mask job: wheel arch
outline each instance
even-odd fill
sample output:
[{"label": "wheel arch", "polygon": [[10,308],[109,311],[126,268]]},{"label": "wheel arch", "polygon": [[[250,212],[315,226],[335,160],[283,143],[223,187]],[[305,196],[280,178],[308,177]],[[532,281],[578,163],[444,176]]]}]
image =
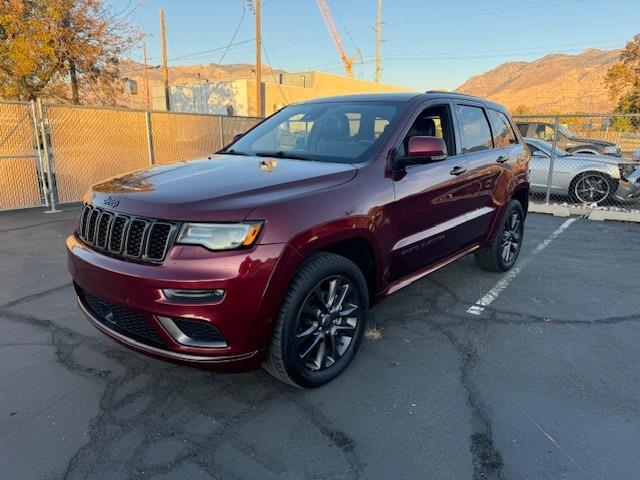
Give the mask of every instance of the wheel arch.
[{"label": "wheel arch", "polygon": [[518,201],[521,205],[524,212],[525,218],[528,212],[529,196],[529,187],[523,186],[517,189],[512,193],[511,198]]}]

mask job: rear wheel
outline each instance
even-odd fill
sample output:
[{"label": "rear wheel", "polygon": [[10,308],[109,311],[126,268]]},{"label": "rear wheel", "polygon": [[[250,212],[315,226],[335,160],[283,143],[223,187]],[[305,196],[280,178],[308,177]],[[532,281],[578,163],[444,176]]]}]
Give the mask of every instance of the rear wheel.
[{"label": "rear wheel", "polygon": [[521,204],[516,200],[511,200],[507,206],[506,211],[502,225],[493,242],[489,248],[475,255],[477,264],[482,268],[489,271],[502,272],[509,270],[515,263],[519,255],[522,243],[524,223],[524,213]]},{"label": "rear wheel", "polygon": [[347,367],[357,352],[364,333],[368,300],[368,292],[363,274],[354,263],[338,255],[323,252],[314,255],[299,269],[291,283],[283,301],[274,329],[268,357],[264,364],[265,369],[275,377],[294,386],[307,387],[317,387],[335,378]]}]

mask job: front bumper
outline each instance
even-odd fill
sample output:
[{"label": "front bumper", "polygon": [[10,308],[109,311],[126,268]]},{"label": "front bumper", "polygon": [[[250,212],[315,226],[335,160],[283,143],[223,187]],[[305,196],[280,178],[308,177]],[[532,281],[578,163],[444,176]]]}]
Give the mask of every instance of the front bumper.
[{"label": "front bumper", "polygon": [[[269,294],[269,283],[281,258],[297,253],[285,244],[257,245],[247,250],[220,252],[211,252],[196,246],[173,246],[162,265],[141,264],[107,256],[91,249],[74,236],[67,238],[68,267],[79,294],[78,301],[81,310],[94,326],[120,343],[139,352],[168,361],[222,371],[240,371],[258,367],[263,359],[270,335],[274,314],[274,301]],[[204,322],[213,325],[225,339],[221,346],[209,348],[186,344],[163,326],[162,317],[199,323]],[[113,306],[119,312],[128,312],[139,321],[147,322],[156,341],[148,342],[135,335],[130,335],[113,322],[114,329],[86,301],[83,292]],[[225,289],[224,299],[213,303],[184,303],[166,298],[162,289]]]},{"label": "front bumper", "polygon": [[617,200],[622,201],[630,201],[640,196],[640,168],[636,168],[636,170],[622,179],[618,180],[618,187],[614,195]]}]

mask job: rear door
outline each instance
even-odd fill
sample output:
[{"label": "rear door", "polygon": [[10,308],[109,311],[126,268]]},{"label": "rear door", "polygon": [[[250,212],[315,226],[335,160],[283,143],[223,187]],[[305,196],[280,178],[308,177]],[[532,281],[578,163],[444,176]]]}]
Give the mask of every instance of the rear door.
[{"label": "rear door", "polygon": [[464,231],[471,244],[482,239],[488,234],[498,209],[499,203],[494,197],[497,189],[497,182],[503,170],[502,164],[509,160],[503,148],[495,148],[489,120],[483,104],[466,100],[456,103],[455,109],[461,144],[461,152],[467,160],[469,171],[469,181],[473,187],[471,193],[464,201],[464,207],[467,212],[468,220]]},{"label": "rear door", "polygon": [[422,165],[410,165],[394,180],[395,201],[389,211],[391,223],[394,227],[395,236],[392,251],[390,278],[394,280],[431,265],[459,251],[467,241],[464,224],[466,220],[466,203],[473,187],[469,185],[467,158],[460,154],[454,127],[455,123],[452,105],[449,101],[440,101],[420,106],[414,114],[411,126],[397,147],[397,156],[405,156],[408,139],[412,136],[441,136],[447,145],[448,157],[444,160]]}]

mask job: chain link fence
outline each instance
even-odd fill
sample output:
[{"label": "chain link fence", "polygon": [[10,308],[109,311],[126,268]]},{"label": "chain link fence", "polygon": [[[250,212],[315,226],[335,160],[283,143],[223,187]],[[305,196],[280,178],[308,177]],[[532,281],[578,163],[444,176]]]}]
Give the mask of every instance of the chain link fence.
[{"label": "chain link fence", "polygon": [[596,208],[640,210],[640,114],[607,115],[573,114],[569,115],[537,115],[513,116],[532,154],[529,166],[531,190],[531,200],[535,202],[579,205]]},{"label": "chain link fence", "polygon": [[36,133],[36,117],[33,103],[0,103],[0,210],[47,205],[47,201],[40,149]]},{"label": "chain link fence", "polygon": [[40,102],[22,103],[0,102],[0,210],[42,206],[78,202],[91,185],[108,178],[155,164],[164,164],[206,157],[231,142],[234,135],[244,132],[259,122],[261,118],[142,111],[103,107],[98,108],[62,105],[44,105]]},{"label": "chain link fence", "polygon": [[[40,103],[0,102],[0,210],[78,202],[91,185],[107,178],[156,164],[163,164],[205,157],[231,142],[234,135],[247,131],[262,119],[253,117],[241,117],[54,105],[44,105]],[[531,200],[535,202],[576,204],[597,208],[640,210],[640,114],[618,115],[539,115],[513,116],[532,153],[530,165]]]}]

